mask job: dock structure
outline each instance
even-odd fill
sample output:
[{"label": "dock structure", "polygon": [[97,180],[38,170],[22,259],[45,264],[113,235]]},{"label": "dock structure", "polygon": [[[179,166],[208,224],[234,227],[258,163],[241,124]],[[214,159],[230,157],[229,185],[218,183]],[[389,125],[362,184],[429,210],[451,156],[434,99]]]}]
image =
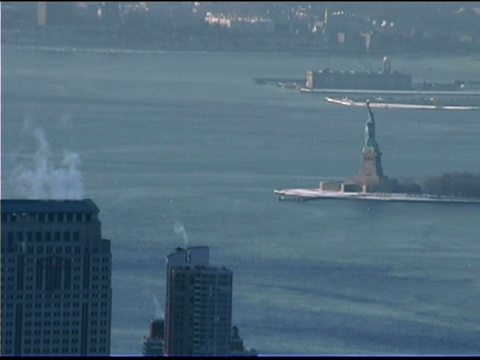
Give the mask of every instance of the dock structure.
[{"label": "dock structure", "polygon": [[480,199],[474,198],[466,198],[443,196],[435,196],[424,194],[389,193],[372,193],[333,191],[325,191],[319,188],[298,188],[294,189],[273,190],[275,194],[279,195],[279,201],[302,201],[328,199],[361,200],[379,201],[400,202],[417,202],[440,203],[451,203],[480,204]]},{"label": "dock structure", "polygon": [[383,90],[361,89],[341,89],[319,88],[312,89],[304,87],[299,90],[303,93],[337,95],[349,96],[360,95],[383,96],[413,96],[411,95],[420,96],[438,96],[442,95],[455,96],[480,96],[480,91],[472,90],[459,90],[455,91],[433,90]]},{"label": "dock structure", "polygon": [[252,79],[255,84],[262,84],[260,85],[269,84],[276,84],[280,83],[291,84],[295,83],[298,84],[305,84],[305,78],[274,78],[260,77],[256,77]]}]

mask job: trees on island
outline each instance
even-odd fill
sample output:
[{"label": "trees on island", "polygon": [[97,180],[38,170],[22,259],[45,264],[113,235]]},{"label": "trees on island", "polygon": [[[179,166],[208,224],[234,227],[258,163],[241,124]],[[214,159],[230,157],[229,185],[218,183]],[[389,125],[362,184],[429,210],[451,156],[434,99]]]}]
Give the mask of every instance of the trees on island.
[{"label": "trees on island", "polygon": [[424,194],[435,196],[448,196],[470,198],[480,198],[480,174],[475,174],[467,172],[455,172],[451,173],[446,173],[439,176],[427,176],[420,185],[412,179],[401,179],[389,178],[385,179],[379,191],[391,193]]},{"label": "trees on island", "polygon": [[423,185],[423,192],[427,194],[438,196],[472,197],[480,198],[480,174],[474,174],[467,172],[456,172],[452,173],[446,173],[440,176],[430,176],[425,178]]}]

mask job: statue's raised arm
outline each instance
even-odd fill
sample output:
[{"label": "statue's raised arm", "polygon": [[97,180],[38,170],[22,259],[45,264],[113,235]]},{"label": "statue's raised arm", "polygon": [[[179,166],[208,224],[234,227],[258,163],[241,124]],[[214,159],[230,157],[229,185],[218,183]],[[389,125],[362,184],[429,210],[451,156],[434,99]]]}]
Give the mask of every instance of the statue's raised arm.
[{"label": "statue's raised arm", "polygon": [[374,116],[372,111],[370,107],[370,100],[367,100],[366,103],[367,108],[369,113],[369,117],[374,124],[375,120],[374,122]]}]

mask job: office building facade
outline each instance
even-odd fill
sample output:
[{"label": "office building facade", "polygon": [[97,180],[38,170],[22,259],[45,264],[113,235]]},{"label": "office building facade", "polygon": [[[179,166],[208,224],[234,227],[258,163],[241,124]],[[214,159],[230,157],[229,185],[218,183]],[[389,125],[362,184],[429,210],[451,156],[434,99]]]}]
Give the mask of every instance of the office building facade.
[{"label": "office building facade", "polygon": [[209,247],[199,246],[198,247],[180,248],[167,256],[167,278],[165,324],[165,347],[164,354],[169,355],[202,355],[206,356],[221,355],[229,355],[231,351],[232,323],[232,271],[224,267],[214,267],[209,265]]},{"label": "office building facade", "polygon": [[163,356],[164,352],[164,319],[153,319],[151,322],[150,331],[149,335],[144,338],[143,345],[143,356]]},{"label": "office building facade", "polygon": [[111,282],[111,262],[110,241],[101,237],[101,223],[98,218],[99,210],[92,200],[1,200],[1,355],[110,355],[111,305],[112,297]]}]

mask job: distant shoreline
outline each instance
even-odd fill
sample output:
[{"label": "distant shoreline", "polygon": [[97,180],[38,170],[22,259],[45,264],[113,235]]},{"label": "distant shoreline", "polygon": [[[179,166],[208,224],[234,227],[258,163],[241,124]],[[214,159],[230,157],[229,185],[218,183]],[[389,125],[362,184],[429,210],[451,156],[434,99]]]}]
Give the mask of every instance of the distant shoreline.
[{"label": "distant shoreline", "polygon": [[6,49],[11,48],[19,50],[47,51],[56,52],[94,52],[112,54],[132,53],[153,54],[174,53],[197,54],[257,54],[277,56],[289,56],[302,55],[311,56],[318,55],[327,57],[366,58],[377,58],[387,53],[394,56],[404,58],[427,58],[431,57],[452,58],[470,58],[476,61],[480,61],[480,53],[420,53],[381,51],[370,52],[349,50],[329,49],[313,49],[309,50],[297,49],[288,50],[278,49],[259,49],[255,47],[244,49],[236,49],[220,47],[212,48],[196,48],[176,46],[155,47],[143,46],[120,46],[113,44],[93,44],[89,45],[72,43],[68,45],[41,43],[19,43],[2,41],[1,47]]}]

